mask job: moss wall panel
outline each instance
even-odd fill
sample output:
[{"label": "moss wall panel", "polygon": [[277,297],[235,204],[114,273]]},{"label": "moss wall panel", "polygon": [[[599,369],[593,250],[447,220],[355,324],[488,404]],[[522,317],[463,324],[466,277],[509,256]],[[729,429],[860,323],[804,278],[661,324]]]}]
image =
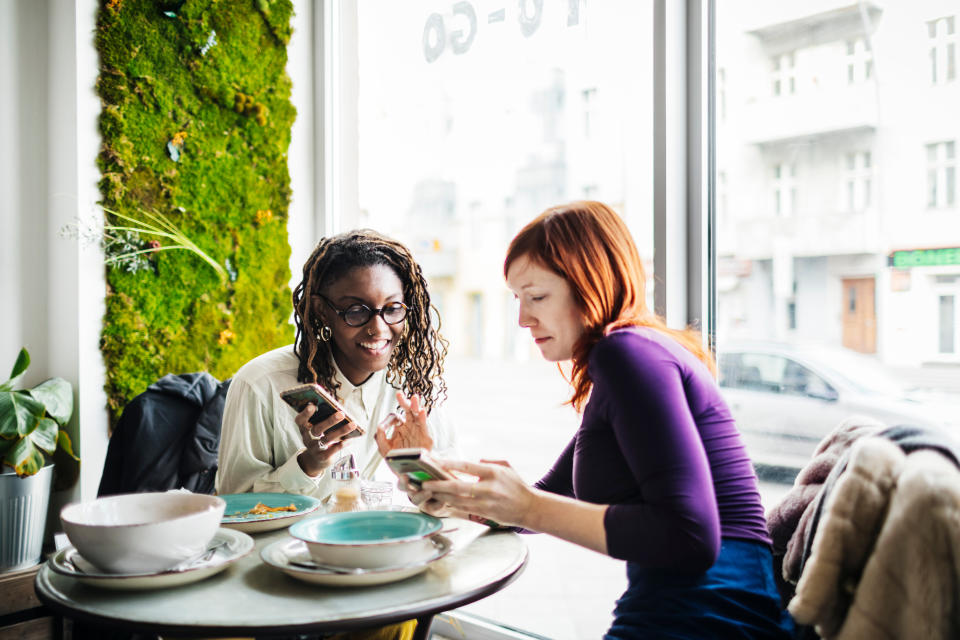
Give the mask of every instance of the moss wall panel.
[{"label": "moss wall panel", "polygon": [[[107,392],[113,416],[131,399],[164,374],[205,370],[223,380],[256,354],[293,341],[293,328],[290,324],[289,252],[286,227],[290,190],[286,158],[295,111],[290,101],[291,82],[285,72],[292,8],[290,0],[106,0],[99,11],[96,39],[101,64],[98,90],[103,106],[100,120],[103,142],[98,160],[107,233],[108,291],[101,346],[107,367]],[[176,227],[218,266],[214,268],[194,251],[170,249],[179,243],[162,235],[113,229],[154,223],[158,216]]]}]

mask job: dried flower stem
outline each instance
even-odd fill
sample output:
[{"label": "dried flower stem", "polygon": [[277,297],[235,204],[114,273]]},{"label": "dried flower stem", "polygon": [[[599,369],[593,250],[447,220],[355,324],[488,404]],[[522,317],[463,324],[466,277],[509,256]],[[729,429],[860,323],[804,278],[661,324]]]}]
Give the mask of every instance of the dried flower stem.
[{"label": "dried flower stem", "polygon": [[172,245],[129,252],[113,256],[105,260],[105,264],[120,262],[138,255],[163,250],[181,249],[190,251],[208,263],[217,273],[223,282],[227,279],[227,274],[224,268],[201,249],[175,225],[162,215],[143,210],[141,212],[147,219],[146,221],[133,218],[119,212],[104,208],[107,213],[131,224],[130,226],[120,225],[104,225],[104,234],[109,231],[124,231],[167,238],[172,241]]}]

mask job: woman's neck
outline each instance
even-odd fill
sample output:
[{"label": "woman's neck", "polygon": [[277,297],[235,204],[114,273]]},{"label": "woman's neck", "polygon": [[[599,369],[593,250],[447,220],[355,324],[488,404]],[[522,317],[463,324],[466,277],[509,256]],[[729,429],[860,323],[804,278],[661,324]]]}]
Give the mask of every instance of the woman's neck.
[{"label": "woman's neck", "polygon": [[334,364],[343,377],[347,379],[353,386],[357,387],[361,386],[371,378],[376,372],[359,371],[352,368],[348,365],[345,367],[341,361],[341,357],[334,351],[333,356]]}]

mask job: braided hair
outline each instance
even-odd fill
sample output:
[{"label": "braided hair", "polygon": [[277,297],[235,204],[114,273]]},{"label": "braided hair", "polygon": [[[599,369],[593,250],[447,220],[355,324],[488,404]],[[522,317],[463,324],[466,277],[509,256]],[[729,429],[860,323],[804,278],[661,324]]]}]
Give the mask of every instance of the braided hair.
[{"label": "braided hair", "polygon": [[[446,386],[442,374],[448,343],[439,333],[440,318],[431,304],[426,282],[420,267],[405,246],[372,230],[361,229],[322,239],[303,267],[303,278],[294,291],[292,297],[295,314],[296,334],[294,352],[299,358],[298,381],[318,383],[339,397],[339,384],[335,379],[331,343],[319,339],[322,321],[311,303],[311,296],[355,268],[382,265],[390,267],[402,282],[404,301],[408,307],[403,334],[394,349],[387,367],[386,381],[408,395],[419,394],[428,412],[446,398]],[[431,323],[430,310],[436,314],[436,327]]]}]

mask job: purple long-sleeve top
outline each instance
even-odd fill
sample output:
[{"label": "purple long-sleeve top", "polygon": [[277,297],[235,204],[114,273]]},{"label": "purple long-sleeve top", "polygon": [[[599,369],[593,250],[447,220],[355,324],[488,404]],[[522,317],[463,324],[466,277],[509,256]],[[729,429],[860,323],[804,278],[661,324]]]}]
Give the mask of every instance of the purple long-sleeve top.
[{"label": "purple long-sleeve top", "polygon": [[733,419],[708,368],[696,356],[670,337],[650,328],[632,328],[613,332],[599,341],[590,352],[588,370],[593,386],[579,429],[548,473],[537,484],[537,488],[593,503],[610,505],[604,518],[608,555],[647,567],[699,572],[711,567],[719,552],[721,536],[769,543],[756,475]]}]

